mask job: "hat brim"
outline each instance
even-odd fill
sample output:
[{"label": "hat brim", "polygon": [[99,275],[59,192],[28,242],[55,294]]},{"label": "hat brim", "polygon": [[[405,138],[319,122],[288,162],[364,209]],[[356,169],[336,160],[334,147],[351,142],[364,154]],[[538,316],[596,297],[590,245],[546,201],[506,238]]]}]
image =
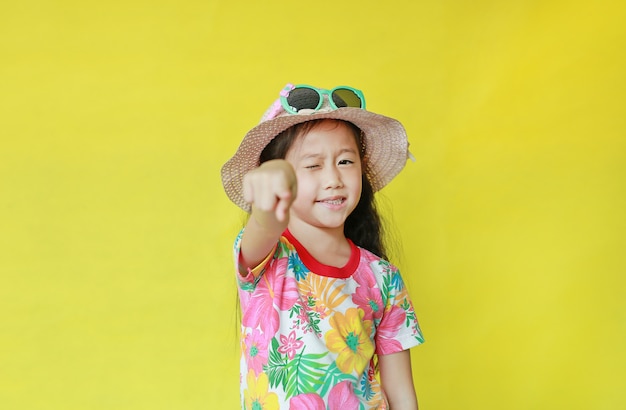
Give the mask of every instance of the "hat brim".
[{"label": "hat brim", "polygon": [[333,119],[351,122],[363,132],[366,150],[365,173],[374,191],[378,191],[386,185],[402,170],[406,163],[408,150],[408,144],[406,132],[401,123],[394,119],[358,108],[344,107],[332,111],[280,116],[260,123],[249,131],[245,136],[233,157],[224,164],[221,170],[222,182],[227,195],[231,201],[247,212],[250,212],[250,205],[243,199],[243,178],[246,173],[259,166],[259,158],[262,151],[277,135],[294,125],[313,120],[324,119]]}]

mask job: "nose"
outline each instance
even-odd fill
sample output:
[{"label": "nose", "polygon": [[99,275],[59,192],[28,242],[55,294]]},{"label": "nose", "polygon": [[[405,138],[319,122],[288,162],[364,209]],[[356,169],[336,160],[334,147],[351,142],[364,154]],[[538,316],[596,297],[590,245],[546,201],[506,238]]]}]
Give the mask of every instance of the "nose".
[{"label": "nose", "polygon": [[327,189],[335,189],[343,187],[343,184],[340,171],[336,165],[326,167],[325,172],[325,182],[324,187]]}]

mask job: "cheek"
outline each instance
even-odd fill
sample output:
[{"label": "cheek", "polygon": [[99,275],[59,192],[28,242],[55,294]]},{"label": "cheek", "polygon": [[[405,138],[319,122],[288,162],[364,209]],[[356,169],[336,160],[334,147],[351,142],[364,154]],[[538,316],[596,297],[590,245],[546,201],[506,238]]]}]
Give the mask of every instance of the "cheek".
[{"label": "cheek", "polygon": [[357,197],[361,198],[360,197],[362,192],[362,181],[360,177],[359,176],[357,184],[357,188],[355,188],[355,193],[356,191]]},{"label": "cheek", "polygon": [[296,173],[297,185],[297,197],[305,196],[310,195],[311,192],[315,191],[317,183],[309,174],[303,173]]},{"label": "cheek", "polygon": [[359,191],[361,189],[363,180],[363,175],[360,168],[357,170],[356,168],[354,171],[351,175],[351,180],[353,185],[359,187]]}]

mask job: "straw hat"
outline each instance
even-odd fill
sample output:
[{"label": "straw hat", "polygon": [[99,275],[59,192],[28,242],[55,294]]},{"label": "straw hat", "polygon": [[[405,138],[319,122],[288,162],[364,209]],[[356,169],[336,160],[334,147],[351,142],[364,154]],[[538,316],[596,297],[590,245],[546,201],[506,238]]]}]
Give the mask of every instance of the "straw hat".
[{"label": "straw hat", "polygon": [[293,125],[313,120],[324,119],[333,119],[351,122],[362,131],[366,154],[365,173],[375,192],[381,189],[393,179],[404,167],[407,159],[412,157],[409,152],[406,132],[400,121],[359,108],[346,107],[333,109],[325,97],[322,107],[318,111],[302,110],[297,114],[290,114],[283,109],[280,100],[276,100],[264,114],[259,124],[248,131],[233,157],[224,164],[221,170],[222,183],[229,199],[245,211],[250,213],[250,205],[244,200],[242,190],[244,174],[260,165],[259,160],[260,154],[272,139]]}]

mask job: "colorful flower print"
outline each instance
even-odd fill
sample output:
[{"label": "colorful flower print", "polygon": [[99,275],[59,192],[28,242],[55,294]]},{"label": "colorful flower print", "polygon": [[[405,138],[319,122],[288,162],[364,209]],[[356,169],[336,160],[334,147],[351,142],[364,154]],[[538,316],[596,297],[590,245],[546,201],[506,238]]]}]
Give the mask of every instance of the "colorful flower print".
[{"label": "colorful flower print", "polygon": [[304,349],[290,360],[283,354],[278,351],[280,345],[277,339],[273,338],[271,342],[268,364],[264,366],[264,370],[268,376],[270,387],[274,388],[280,385],[284,391],[287,398],[295,396],[299,394],[315,392],[319,390],[320,384],[324,379],[328,365],[325,359],[329,352],[304,354]]},{"label": "colorful flower print", "polygon": [[251,333],[246,335],[244,341],[244,353],[247,363],[248,369],[253,369],[256,375],[260,374],[263,369],[263,365],[267,364],[268,356],[268,340],[256,329]]},{"label": "colorful flower print", "polygon": [[317,275],[308,275],[306,279],[299,281],[299,288],[302,295],[306,295],[309,300],[318,301],[315,304],[309,307],[319,313],[323,318],[336,308],[350,295],[343,291],[345,284],[336,279]]},{"label": "colorful flower print", "polygon": [[344,316],[341,312],[337,312],[328,320],[331,327],[325,337],[325,341],[328,348],[331,352],[338,354],[336,361],[338,367],[343,373],[348,374],[355,371],[359,374],[363,372],[370,360],[374,352],[374,346],[370,338],[372,322],[368,320],[363,320],[364,313],[363,310],[355,308],[348,308]]},{"label": "colorful flower print", "polygon": [[360,409],[360,401],[354,393],[352,383],[348,381],[343,381],[331,389],[328,400],[328,410],[345,410]]},{"label": "colorful flower print", "polygon": [[386,310],[384,316],[377,329],[376,348],[376,354],[385,354],[394,353],[403,350],[399,341],[394,339],[394,338],[404,324],[406,317],[405,311],[400,307],[393,305]]},{"label": "colorful flower print", "polygon": [[297,281],[304,279],[308,275],[309,271],[300,258],[297,254],[294,254],[289,257],[288,262],[288,269],[292,270]]},{"label": "colorful flower print", "polygon": [[[312,308],[306,304],[296,303],[289,312],[290,319],[293,319],[293,324],[292,329],[302,329],[305,334],[311,332],[313,332],[320,337],[322,332],[319,326],[322,318],[319,312],[310,309]],[[305,297],[303,299],[312,300]],[[313,300],[313,305],[315,304]]]},{"label": "colorful flower print", "polygon": [[[351,381],[342,381],[332,388],[328,397],[328,410],[356,410],[361,408],[360,401],[353,391],[353,387]],[[323,410],[327,409],[322,398],[317,393],[306,393],[291,398],[288,406],[292,409]]]},{"label": "colorful flower print", "polygon": [[304,394],[301,394],[290,399],[289,406],[290,409],[296,409],[319,410],[326,410],[325,404],[322,398],[318,394],[312,393],[308,393]]},{"label": "colorful flower print", "polygon": [[262,373],[257,378],[252,370],[249,370],[247,377],[247,384],[248,388],[244,391],[244,402],[246,410],[279,410],[279,405],[278,396],[274,393],[268,392],[269,382],[266,374]]},{"label": "colorful flower print", "polygon": [[242,310],[240,375],[242,408],[256,410],[285,408],[323,410],[386,409],[384,394],[376,377],[372,357],[375,353],[390,354],[413,347],[422,341],[414,310],[397,268],[363,249],[359,267],[350,278],[340,279],[311,273],[302,263],[295,248],[281,238],[276,251],[263,270],[247,276],[237,275]]},{"label": "colorful flower print", "polygon": [[358,383],[363,396],[366,400],[371,401],[375,394],[374,388],[376,388],[372,385],[372,381],[375,381],[375,373],[374,371],[375,367],[372,361],[368,367],[367,372],[362,375]]},{"label": "colorful flower print", "polygon": [[357,280],[359,285],[352,297],[353,302],[359,306],[364,312],[364,319],[371,320],[379,319],[383,316],[384,306],[380,290],[373,276],[369,275],[360,275]]},{"label": "colorful flower print", "polygon": [[252,329],[260,328],[263,333],[269,335],[273,334],[278,330],[279,322],[279,313],[274,305],[276,304],[280,310],[287,310],[291,308],[298,299],[297,283],[293,278],[284,276],[286,260],[282,259],[272,265],[259,280],[256,290],[248,301],[248,305],[243,315],[242,320],[243,325]]},{"label": "colorful flower print", "polygon": [[280,335],[280,342],[281,344],[278,349],[278,353],[286,354],[290,360],[293,360],[298,349],[302,348],[304,344],[301,340],[296,339],[296,334],[294,330],[288,336]]},{"label": "colorful flower print", "polygon": [[365,399],[366,399],[369,406],[373,408],[382,409],[387,407],[376,407],[382,402],[384,402],[384,398],[382,392],[380,384],[376,378],[375,371],[375,366],[373,365],[368,368],[368,372],[362,376],[361,383],[361,390]]}]

